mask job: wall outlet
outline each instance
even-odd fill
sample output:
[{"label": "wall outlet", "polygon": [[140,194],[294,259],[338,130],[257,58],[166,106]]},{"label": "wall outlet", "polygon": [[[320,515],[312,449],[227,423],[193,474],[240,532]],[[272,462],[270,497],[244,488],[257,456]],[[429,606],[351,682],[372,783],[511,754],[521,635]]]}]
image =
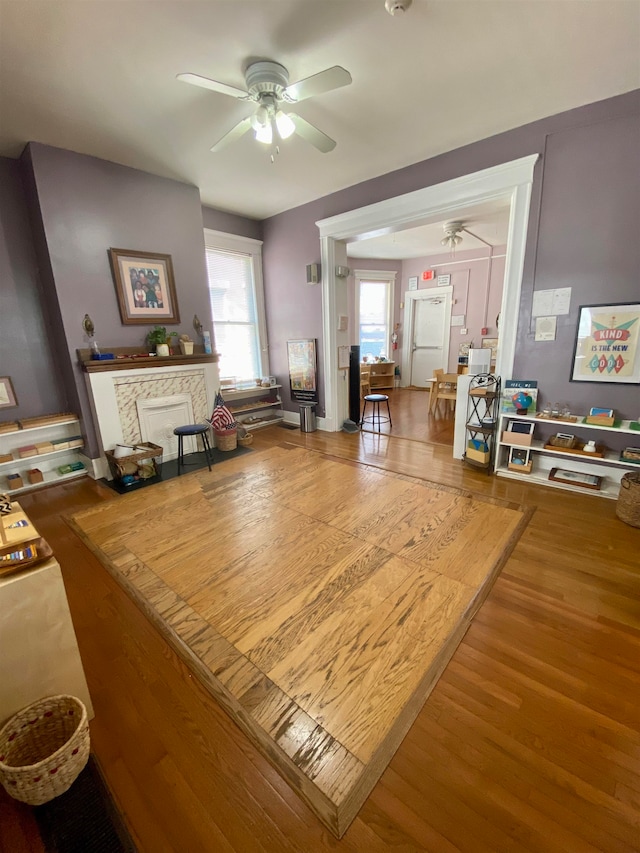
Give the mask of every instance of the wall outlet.
[{"label": "wall outlet", "polygon": [[460,334],[463,335],[467,335],[468,331],[468,329],[464,327],[461,327],[460,330]]}]

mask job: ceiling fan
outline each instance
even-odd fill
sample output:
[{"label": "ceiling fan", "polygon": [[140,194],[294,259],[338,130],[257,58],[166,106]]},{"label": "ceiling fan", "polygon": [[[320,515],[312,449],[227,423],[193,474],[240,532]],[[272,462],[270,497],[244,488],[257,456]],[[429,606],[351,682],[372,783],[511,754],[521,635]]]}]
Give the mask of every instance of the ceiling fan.
[{"label": "ceiling fan", "polygon": [[176,75],[179,80],[243,100],[252,101],[258,105],[253,115],[241,120],[211,147],[211,152],[218,152],[253,128],[256,140],[270,145],[275,138],[286,139],[295,132],[321,152],[328,153],[335,148],[336,142],[317,128],[295,113],[283,111],[282,107],[351,84],[352,78],[348,71],[339,66],[334,66],[290,85],[287,68],[276,62],[264,60],[249,64],[245,73],[247,91],[192,73],[183,73]]}]

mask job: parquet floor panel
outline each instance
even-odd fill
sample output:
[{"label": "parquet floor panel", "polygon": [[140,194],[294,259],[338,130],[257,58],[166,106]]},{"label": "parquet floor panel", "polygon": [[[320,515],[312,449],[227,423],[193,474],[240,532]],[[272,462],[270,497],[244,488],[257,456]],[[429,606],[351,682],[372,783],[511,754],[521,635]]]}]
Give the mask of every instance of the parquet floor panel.
[{"label": "parquet floor panel", "polygon": [[454,489],[432,489],[427,483],[340,461],[300,447],[281,446],[255,456],[237,458],[175,485],[173,481],[155,486],[153,497],[136,493],[75,515],[69,523],[124,587],[214,695],[337,836],[342,836],[400,743],[456,647],[527,522],[528,512],[514,505],[485,500]]}]

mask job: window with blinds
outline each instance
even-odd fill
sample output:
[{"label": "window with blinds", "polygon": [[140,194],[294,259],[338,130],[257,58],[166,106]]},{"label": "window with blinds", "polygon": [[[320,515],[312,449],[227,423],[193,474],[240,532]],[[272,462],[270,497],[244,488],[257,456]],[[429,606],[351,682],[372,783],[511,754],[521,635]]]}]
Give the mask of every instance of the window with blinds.
[{"label": "window with blinds", "polygon": [[221,377],[234,377],[238,380],[249,380],[268,375],[268,364],[263,356],[266,351],[266,340],[262,292],[261,259],[260,244],[256,241],[205,231],[206,262],[216,350],[220,354],[219,369]]},{"label": "window with blinds", "polygon": [[359,340],[361,357],[367,357],[369,361],[377,357],[390,357],[390,345],[391,317],[393,273],[389,274],[380,273],[377,278],[369,277],[364,273],[356,273],[358,314],[359,320]]}]

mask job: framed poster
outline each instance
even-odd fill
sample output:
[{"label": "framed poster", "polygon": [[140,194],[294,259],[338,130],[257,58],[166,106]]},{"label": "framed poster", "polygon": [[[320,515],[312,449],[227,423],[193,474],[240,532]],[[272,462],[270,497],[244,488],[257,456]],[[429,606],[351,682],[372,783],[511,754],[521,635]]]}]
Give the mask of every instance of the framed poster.
[{"label": "framed poster", "polygon": [[613,383],[640,384],[640,303],[621,303],[619,304],[583,306],[579,307],[579,318],[572,363],[571,381],[579,381],[597,383]]},{"label": "framed poster", "polygon": [[111,248],[109,255],[120,312],[122,325],[164,323],[179,323],[180,319],[177,302],[171,255]]},{"label": "framed poster", "polygon": [[291,396],[298,401],[317,402],[317,352],[316,339],[301,339],[287,341],[287,351]]}]

